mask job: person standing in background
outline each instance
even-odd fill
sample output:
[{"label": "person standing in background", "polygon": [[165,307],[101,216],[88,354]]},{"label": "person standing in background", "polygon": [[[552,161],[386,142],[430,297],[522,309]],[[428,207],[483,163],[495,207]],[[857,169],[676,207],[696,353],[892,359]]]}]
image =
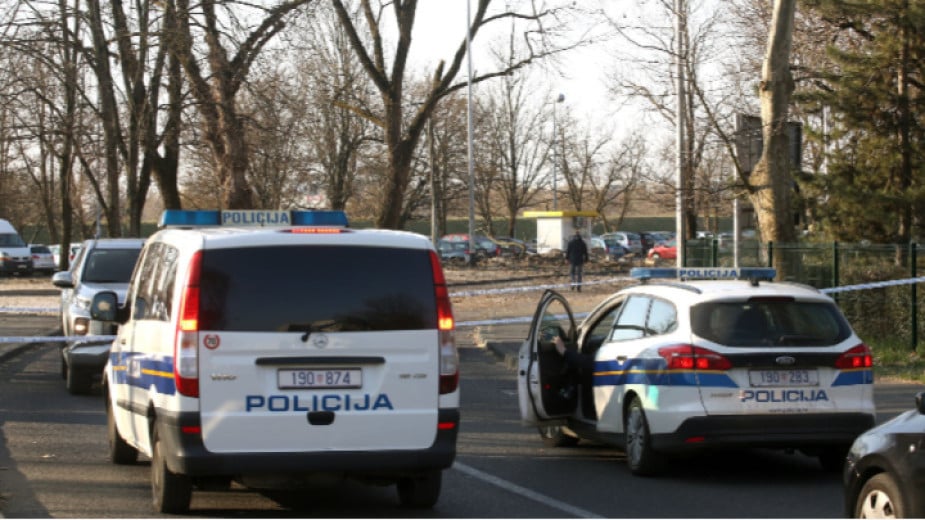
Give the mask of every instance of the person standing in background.
[{"label": "person standing in background", "polygon": [[577,228],[574,235],[568,243],[566,253],[566,259],[570,265],[570,291],[575,290],[581,293],[583,266],[589,259],[587,246],[581,236],[580,232]]}]

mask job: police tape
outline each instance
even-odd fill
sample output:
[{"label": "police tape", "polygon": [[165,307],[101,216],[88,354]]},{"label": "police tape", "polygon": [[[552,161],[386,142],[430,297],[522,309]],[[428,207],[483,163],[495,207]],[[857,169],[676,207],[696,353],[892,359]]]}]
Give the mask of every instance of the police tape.
[{"label": "police tape", "polygon": [[[527,292],[550,289],[563,288],[573,286],[568,282],[564,283],[513,287],[502,289],[488,289],[450,293],[450,297],[458,297],[456,298],[466,297]],[[625,276],[614,278],[584,282],[580,283],[582,287],[597,285],[611,284],[616,282],[637,281],[635,278]]]},{"label": "police tape", "polygon": [[[23,336],[0,337],[0,344],[7,343],[17,343],[21,344],[34,343],[63,342],[78,342],[110,341],[114,340],[116,336],[49,336],[33,337]],[[850,285],[820,289],[823,294],[830,294],[914,284],[925,282],[925,276],[912,278]],[[449,295],[456,298],[502,294],[508,294],[569,287],[571,283],[561,283],[496,289],[490,289],[452,293]],[[532,321],[533,317],[513,317],[496,319],[467,321],[455,323],[459,327],[474,327],[528,323]],[[0,314],[56,314],[58,309],[50,308],[0,307]],[[581,286],[601,285],[636,280],[630,277],[618,277],[609,279],[583,282]],[[583,318],[590,313],[574,314],[574,318]]]},{"label": "police tape", "polygon": [[819,289],[821,293],[829,294],[853,291],[871,289],[882,288],[896,286],[916,284],[925,282],[925,276],[919,277],[878,282],[871,282],[867,283]]}]

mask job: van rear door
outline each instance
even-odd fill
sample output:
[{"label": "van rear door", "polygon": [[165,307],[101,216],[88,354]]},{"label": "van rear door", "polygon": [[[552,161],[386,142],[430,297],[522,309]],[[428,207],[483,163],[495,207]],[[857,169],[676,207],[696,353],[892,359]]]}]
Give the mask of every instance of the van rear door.
[{"label": "van rear door", "polygon": [[436,302],[429,250],[377,246],[321,245],[295,240],[292,244],[203,250],[200,276],[199,353],[200,404],[204,446],[214,452],[252,451],[265,452],[418,449],[431,446],[436,437],[439,388],[439,351]]}]

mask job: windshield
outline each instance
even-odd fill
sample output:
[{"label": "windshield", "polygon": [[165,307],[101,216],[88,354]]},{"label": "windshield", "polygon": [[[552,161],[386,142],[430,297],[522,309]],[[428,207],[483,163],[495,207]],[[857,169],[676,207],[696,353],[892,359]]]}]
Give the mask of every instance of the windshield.
[{"label": "windshield", "polygon": [[27,247],[26,244],[18,234],[10,233],[5,234],[0,234],[0,247]]},{"label": "windshield", "polygon": [[710,302],[702,303],[691,308],[692,332],[708,340],[728,346],[828,346],[840,343],[851,335],[851,328],[834,304],[826,302],[802,302],[791,300],[769,300],[752,299],[738,302]]},{"label": "windshield", "polygon": [[86,261],[86,265],[82,278],[83,282],[100,283],[128,283],[140,252],[140,249],[93,249]]}]

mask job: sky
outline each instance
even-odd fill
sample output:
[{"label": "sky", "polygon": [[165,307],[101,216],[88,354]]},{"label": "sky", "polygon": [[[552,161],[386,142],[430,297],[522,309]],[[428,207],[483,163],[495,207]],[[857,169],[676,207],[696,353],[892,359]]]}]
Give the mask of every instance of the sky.
[{"label": "sky", "polygon": [[[598,45],[570,53],[562,66],[563,77],[547,76],[546,82],[550,92],[550,102],[555,100],[559,92],[566,98],[559,109],[572,111],[573,116],[591,119],[601,116],[601,107],[611,105],[603,80],[608,60],[605,46]],[[465,37],[467,0],[420,0],[413,35],[411,63],[435,63],[441,59],[451,59],[456,49]],[[491,41],[490,34],[480,34],[473,41],[473,68],[477,71],[492,67],[484,63],[488,60],[487,50]],[[582,0],[591,6],[596,1]],[[473,12],[477,0],[471,0]],[[465,63],[462,74],[466,72]]]}]

